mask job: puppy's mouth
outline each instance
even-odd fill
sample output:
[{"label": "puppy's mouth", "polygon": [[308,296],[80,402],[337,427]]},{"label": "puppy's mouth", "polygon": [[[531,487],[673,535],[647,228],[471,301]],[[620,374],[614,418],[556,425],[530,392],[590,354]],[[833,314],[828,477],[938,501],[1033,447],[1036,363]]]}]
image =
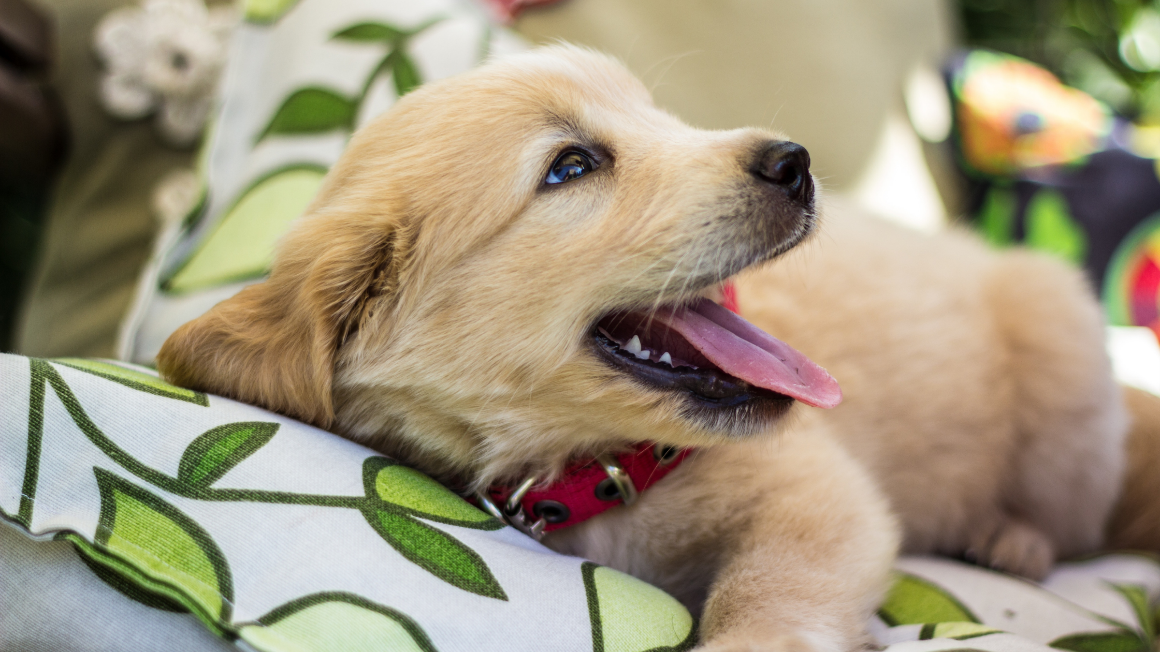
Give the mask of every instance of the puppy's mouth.
[{"label": "puppy's mouth", "polygon": [[842,395],[837,383],[826,371],[802,354],[709,299],[700,299],[689,305],[664,305],[650,311],[624,311],[607,314],[598,321],[592,332],[596,353],[614,368],[653,388],[683,393],[703,408],[728,408],[756,402],[779,405],[782,412],[795,400],[817,407],[830,408],[840,404]]}]

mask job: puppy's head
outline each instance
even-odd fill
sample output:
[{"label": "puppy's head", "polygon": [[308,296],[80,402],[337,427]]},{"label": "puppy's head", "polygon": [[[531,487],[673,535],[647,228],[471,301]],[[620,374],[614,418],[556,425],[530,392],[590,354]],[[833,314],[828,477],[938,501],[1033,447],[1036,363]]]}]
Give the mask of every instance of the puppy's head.
[{"label": "puppy's head", "polygon": [[261,405],[337,431],[441,475],[466,475],[481,481],[532,471],[551,472],[571,457],[646,438],[676,445],[700,445],[766,430],[797,399],[818,405],[837,403],[837,384],[807,359],[702,297],[738,271],[776,256],[802,240],[814,228],[814,186],[805,149],[763,131],[700,132],[655,107],[643,86],[617,63],[584,49],[556,46],[494,62],[466,75],[422,87],[357,134],[306,214],[281,243],[271,276],[181,328],[166,342],[157,363],[173,382]]}]

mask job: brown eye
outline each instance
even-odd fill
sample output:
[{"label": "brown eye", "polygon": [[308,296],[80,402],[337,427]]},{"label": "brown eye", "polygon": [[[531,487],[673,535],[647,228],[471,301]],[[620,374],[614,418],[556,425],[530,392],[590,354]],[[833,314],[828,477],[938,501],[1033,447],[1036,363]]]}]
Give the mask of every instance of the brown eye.
[{"label": "brown eye", "polygon": [[575,150],[569,150],[558,157],[553,163],[545,180],[549,184],[558,184],[573,180],[597,169],[597,164],[585,153]]}]

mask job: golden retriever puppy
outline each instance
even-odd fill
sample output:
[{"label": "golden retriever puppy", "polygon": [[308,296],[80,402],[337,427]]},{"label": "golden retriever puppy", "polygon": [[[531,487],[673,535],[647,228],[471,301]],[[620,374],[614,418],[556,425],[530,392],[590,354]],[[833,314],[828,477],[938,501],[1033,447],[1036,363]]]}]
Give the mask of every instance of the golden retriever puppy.
[{"label": "golden retriever puppy", "polygon": [[[700,615],[704,650],[852,650],[865,643],[865,621],[883,594],[900,537],[890,507],[900,516],[906,550],[973,555],[983,562],[1036,576],[1056,557],[1094,548],[1118,489],[1125,416],[1103,352],[1100,315],[1077,273],[1031,254],[994,254],[963,234],[923,238],[833,208],[824,234],[787,253],[817,229],[816,192],[805,150],[766,131],[697,131],[653,106],[645,88],[615,62],[586,50],[560,45],[494,62],[468,74],[420,88],[354,136],[307,213],[282,241],[271,276],[176,331],[157,358],[162,374],[176,383],[262,405],[332,430],[473,491],[522,480],[547,485],[574,462],[648,443],[696,450],[633,502],[545,536],[546,545],[624,570],[668,590]],[[736,291],[746,322],[706,298],[738,273]],[[843,396],[832,378],[807,355],[832,370],[847,392]]]}]

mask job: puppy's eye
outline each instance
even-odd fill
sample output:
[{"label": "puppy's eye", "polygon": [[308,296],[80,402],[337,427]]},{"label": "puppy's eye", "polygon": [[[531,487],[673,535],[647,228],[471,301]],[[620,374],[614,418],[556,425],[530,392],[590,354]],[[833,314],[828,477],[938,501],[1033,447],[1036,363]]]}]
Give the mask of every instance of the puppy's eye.
[{"label": "puppy's eye", "polygon": [[559,184],[576,179],[597,169],[597,163],[585,153],[575,150],[570,150],[560,155],[553,163],[545,180],[549,184]]}]

